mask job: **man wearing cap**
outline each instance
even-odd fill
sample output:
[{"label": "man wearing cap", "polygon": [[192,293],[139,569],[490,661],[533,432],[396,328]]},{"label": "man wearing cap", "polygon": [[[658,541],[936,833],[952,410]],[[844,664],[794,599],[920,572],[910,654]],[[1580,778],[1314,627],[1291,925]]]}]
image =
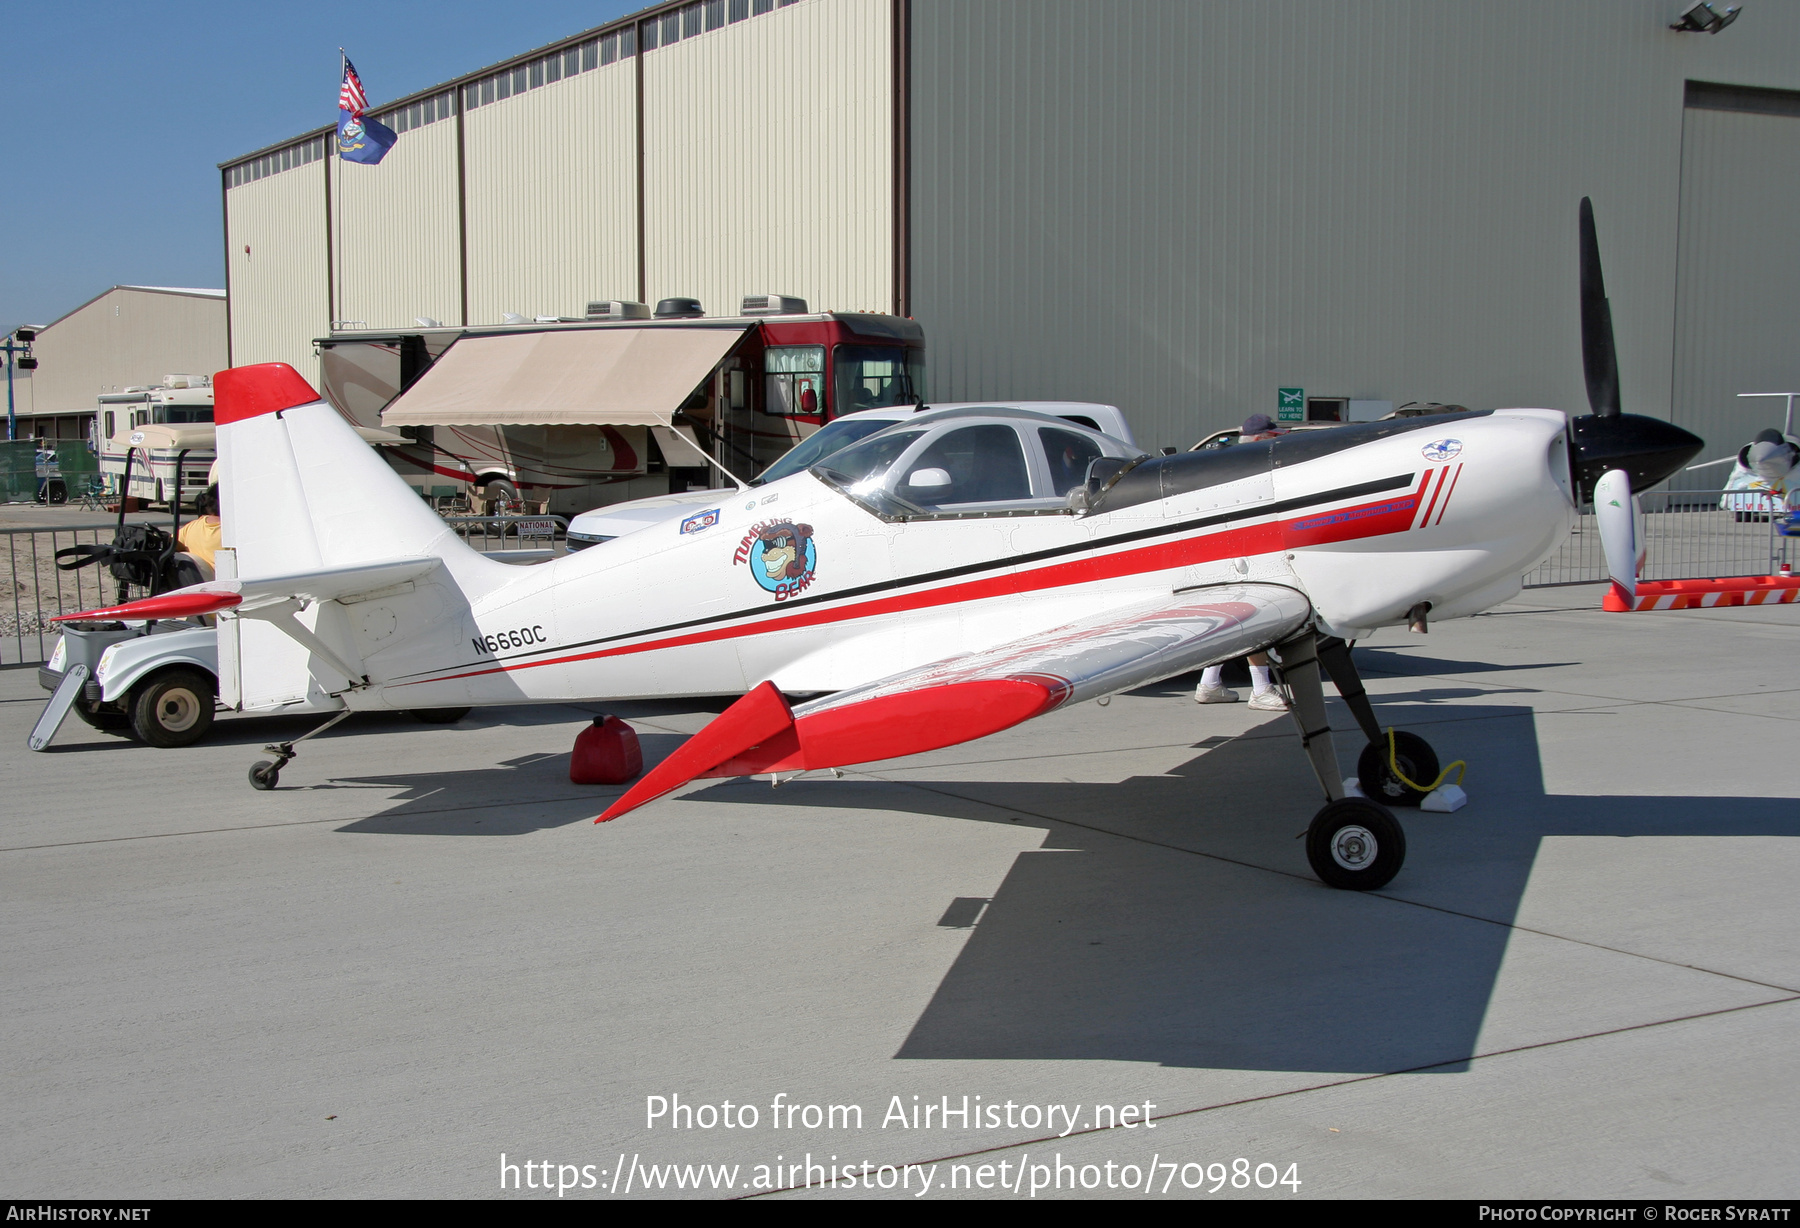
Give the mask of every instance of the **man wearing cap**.
[{"label": "man wearing cap", "polygon": [[[1253,685],[1253,694],[1249,704],[1250,709],[1260,711],[1286,711],[1288,706],[1282,695],[1273,685],[1267,654],[1259,652],[1247,656]],[[1195,693],[1195,702],[1203,704],[1239,702],[1239,695],[1222,684],[1223,663],[1206,667]],[[1241,425],[1239,443],[1258,442],[1275,438],[1285,433],[1267,414],[1257,413],[1249,416]]]}]

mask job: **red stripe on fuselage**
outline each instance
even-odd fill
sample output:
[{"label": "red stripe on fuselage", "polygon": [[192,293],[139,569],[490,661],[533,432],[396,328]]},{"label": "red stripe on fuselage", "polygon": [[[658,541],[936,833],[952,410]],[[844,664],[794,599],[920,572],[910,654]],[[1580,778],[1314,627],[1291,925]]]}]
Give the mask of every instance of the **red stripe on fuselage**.
[{"label": "red stripe on fuselage", "polygon": [[1434,524],[1441,524],[1446,513],[1450,500],[1454,493],[1463,466],[1459,462],[1450,481],[1450,486],[1444,497],[1442,506],[1439,510],[1437,518]]},{"label": "red stripe on fuselage", "polygon": [[[1445,480],[1449,472],[1450,467],[1446,466],[1438,472],[1438,479],[1430,500],[1426,507],[1423,515],[1418,522],[1418,527],[1423,527],[1430,523],[1431,514],[1443,489]],[[1429,472],[1425,481],[1430,482]]]},{"label": "red stripe on fuselage", "polygon": [[757,635],[1114,579],[1234,557],[1275,552],[1287,547],[1319,544],[1407,531],[1424,487],[1417,492],[1284,522],[1277,521],[1024,571],[875,599],[848,606],[818,610],[528,662],[502,664],[398,684],[408,686],[524,670]]}]

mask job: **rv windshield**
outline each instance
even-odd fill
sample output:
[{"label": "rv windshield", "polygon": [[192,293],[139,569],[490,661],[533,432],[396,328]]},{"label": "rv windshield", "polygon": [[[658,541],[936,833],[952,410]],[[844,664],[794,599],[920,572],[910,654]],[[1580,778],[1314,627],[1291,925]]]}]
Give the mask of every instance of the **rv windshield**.
[{"label": "rv windshield", "polygon": [[773,463],[751,485],[759,485],[778,480],[809,468],[821,460],[862,439],[893,424],[887,420],[851,419],[833,421],[811,435]]},{"label": "rv windshield", "polygon": [[210,423],[214,421],[214,409],[209,406],[183,406],[159,405],[152,410],[152,421],[160,424],[177,423]]},{"label": "rv windshield", "polygon": [[895,346],[841,345],[834,349],[834,396],[832,411],[840,416],[865,409],[914,404],[924,397],[924,355],[922,350]]}]

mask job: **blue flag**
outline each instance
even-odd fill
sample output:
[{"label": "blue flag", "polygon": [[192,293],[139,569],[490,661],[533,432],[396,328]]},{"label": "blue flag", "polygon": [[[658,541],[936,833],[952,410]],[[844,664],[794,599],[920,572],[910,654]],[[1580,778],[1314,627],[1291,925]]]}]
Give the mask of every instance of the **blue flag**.
[{"label": "blue flag", "polygon": [[365,114],[366,96],[359,78],[346,56],[343,60],[343,75],[340,88],[337,134],[338,152],[343,159],[371,165],[378,164],[397,140],[397,133]]},{"label": "blue flag", "polygon": [[397,134],[391,129],[367,116],[358,116],[346,111],[340,111],[337,129],[338,150],[342,159],[371,165],[378,164],[397,140]]}]

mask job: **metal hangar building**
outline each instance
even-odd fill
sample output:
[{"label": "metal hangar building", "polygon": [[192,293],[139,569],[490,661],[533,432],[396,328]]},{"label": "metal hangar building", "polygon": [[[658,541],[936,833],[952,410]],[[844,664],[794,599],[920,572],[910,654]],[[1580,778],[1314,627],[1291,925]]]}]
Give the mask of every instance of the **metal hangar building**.
[{"label": "metal hangar building", "polygon": [[312,340],[331,328],[500,323],[504,316],[580,316],[590,300],[698,297],[710,314],[733,314],[749,293],[798,295],[816,310],[883,311],[916,318],[925,329],[932,399],[1057,398],[1118,403],[1146,445],[1185,445],[1299,388],[1325,412],[1341,399],[1585,408],[1577,330],[1576,211],[1582,195],[1595,200],[1628,411],[1673,417],[1721,455],[1776,418],[1779,403],[1742,401],[1735,393],[1800,389],[1794,286],[1800,285],[1800,6],[1751,1],[1726,29],[1675,31],[1687,0],[1495,0],[1453,5],[1414,0],[704,0],[664,4],[373,110],[401,137],[378,167],[328,159],[332,129],[318,129],[221,166],[233,363],[282,360],[316,373]]}]

